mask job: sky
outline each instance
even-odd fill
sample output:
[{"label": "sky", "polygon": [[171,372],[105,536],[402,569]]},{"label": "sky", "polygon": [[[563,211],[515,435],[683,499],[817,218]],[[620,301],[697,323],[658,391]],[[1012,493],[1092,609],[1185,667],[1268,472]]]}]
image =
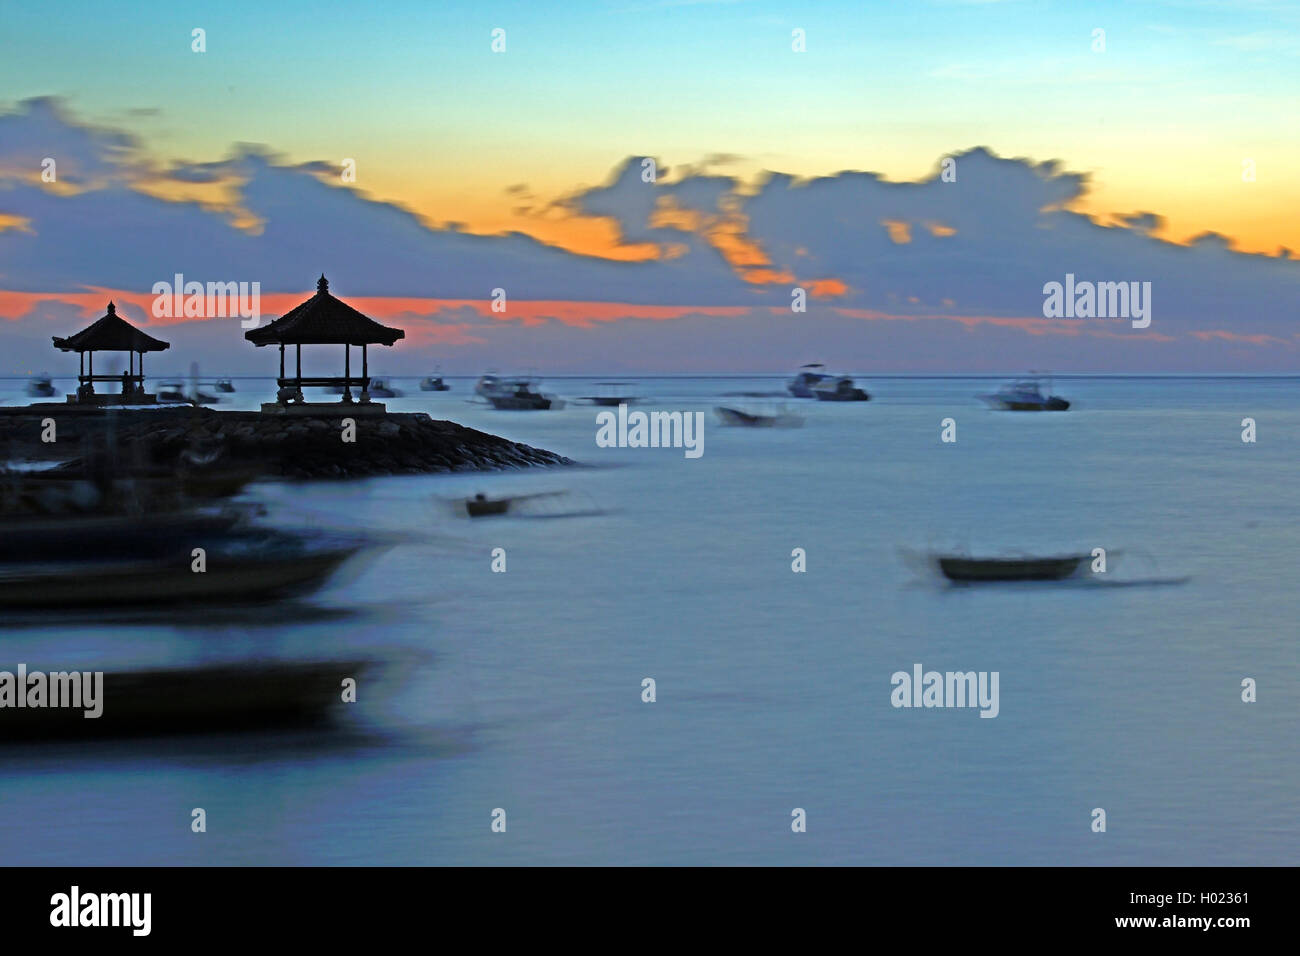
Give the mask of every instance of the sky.
[{"label": "sky", "polygon": [[[338,295],[365,298],[377,318],[412,329],[403,363],[526,365],[557,371],[771,371],[818,358],[881,371],[1040,367],[1048,360],[1090,370],[1268,371],[1294,368],[1300,216],[1300,4],[1207,0],[1106,3],[930,1],[786,4],[744,0],[590,0],[557,4],[479,2],[6,4],[0,14],[0,312],[20,341],[103,314],[103,295],[139,296],[142,324],[152,283],[180,271],[199,279],[260,281],[270,303],[300,301],[327,268]],[[1042,322],[1042,284],[1089,271],[1097,280],[1154,282],[1154,324],[1140,331],[1116,323]],[[208,326],[192,331],[230,362],[259,363]],[[792,285],[813,293],[796,335],[789,327]],[[495,286],[508,290],[512,310],[500,317],[481,307]],[[9,375],[52,361],[17,350]],[[938,180],[942,161],[957,156],[957,182]],[[43,158],[58,160],[58,181],[40,181]],[[655,159],[657,181],[640,180],[642,157]],[[193,51],[193,29],[204,30],[205,52]]]}]

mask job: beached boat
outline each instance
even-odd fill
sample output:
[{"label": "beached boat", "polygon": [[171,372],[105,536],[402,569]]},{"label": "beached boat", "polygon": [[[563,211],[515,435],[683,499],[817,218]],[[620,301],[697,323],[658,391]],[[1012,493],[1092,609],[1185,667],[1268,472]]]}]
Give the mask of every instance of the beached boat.
[{"label": "beached boat", "polygon": [[800,367],[800,369],[787,385],[787,389],[792,396],[802,398],[814,398],[813,387],[825,379],[833,377],[826,372],[823,363],[809,363]]},{"label": "beached boat", "polygon": [[870,397],[868,393],[861,388],[854,386],[852,378],[844,376],[826,376],[811,388],[814,397],[820,401],[839,402],[853,402],[868,401]]},{"label": "beached boat", "polygon": [[958,555],[936,555],[935,560],[942,574],[950,580],[960,582],[1058,581],[1073,576],[1087,559],[1086,555],[1071,555],[1048,557],[977,557]]},{"label": "beached boat", "polygon": [[421,380],[419,388],[423,391],[447,391],[451,387],[445,383],[442,377],[438,376],[430,376]]},{"label": "beached boat", "polygon": [[803,417],[783,411],[768,414],[745,411],[734,407],[718,406],[714,410],[724,425],[755,428],[778,427],[800,427],[804,422]]},{"label": "beached boat", "polygon": [[47,375],[39,375],[33,377],[27,382],[26,389],[26,394],[31,397],[53,397],[56,393],[51,378]]},{"label": "beached boat", "polygon": [[[359,659],[329,660],[260,659],[248,661],[147,669],[115,670],[95,667],[104,675],[94,702],[100,716],[86,717],[89,707],[83,699],[78,707],[28,707],[7,709],[0,725],[0,739],[8,743],[36,740],[153,736],[192,733],[223,733],[321,725],[342,717],[351,705],[342,699],[343,680],[356,679],[374,667],[372,662]],[[67,680],[77,680],[82,675],[74,670]]]},{"label": "beached boat", "polygon": [[1051,395],[1049,381],[1049,394],[1044,394],[1038,380],[1027,379],[1011,383],[995,393],[979,396],[983,400],[996,409],[1015,411],[1057,411],[1068,410],[1071,402],[1058,396]]}]

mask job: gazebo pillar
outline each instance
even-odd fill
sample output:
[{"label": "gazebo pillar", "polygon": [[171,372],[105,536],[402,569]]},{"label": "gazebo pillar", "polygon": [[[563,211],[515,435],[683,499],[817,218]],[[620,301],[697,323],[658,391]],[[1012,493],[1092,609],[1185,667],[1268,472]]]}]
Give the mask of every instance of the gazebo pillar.
[{"label": "gazebo pillar", "polygon": [[370,403],[370,395],[368,389],[368,366],[367,345],[363,342],[362,347],[363,377],[364,381],[360,395],[360,401],[364,404]]},{"label": "gazebo pillar", "polygon": [[350,389],[350,344],[345,343],[345,384],[342,401],[349,404],[353,401]]},{"label": "gazebo pillar", "polygon": [[296,343],[296,381],[295,386],[296,392],[295,396],[297,401],[301,402],[305,400],[302,391],[302,385],[301,381],[302,377],[301,360],[301,343]]}]

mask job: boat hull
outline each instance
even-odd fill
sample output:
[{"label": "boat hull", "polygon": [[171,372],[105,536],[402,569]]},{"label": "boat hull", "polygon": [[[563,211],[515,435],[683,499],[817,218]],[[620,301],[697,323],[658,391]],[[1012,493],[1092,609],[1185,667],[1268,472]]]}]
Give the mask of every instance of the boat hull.
[{"label": "boat hull", "polygon": [[950,580],[959,582],[1052,581],[1065,579],[1075,574],[1084,560],[1084,556],[1072,556],[1041,558],[978,558],[951,556],[939,556],[936,560],[942,574]]},{"label": "boat hull", "polygon": [[86,718],[84,708],[52,707],[8,708],[0,725],[0,740],[10,741],[153,736],[190,733],[220,733],[318,725],[343,714],[349,705],[342,700],[343,679],[356,679],[372,666],[366,661],[291,661],[261,660],[245,663],[116,672],[104,671],[100,697],[102,711],[98,717]]},{"label": "boat hull", "polygon": [[360,546],[328,547],[307,554],[279,555],[244,554],[224,556],[209,552],[206,571],[194,572],[189,551],[153,561],[63,562],[44,565],[29,565],[0,570],[0,609],[50,609],[172,605],[223,605],[257,603],[304,595],[318,590]]}]

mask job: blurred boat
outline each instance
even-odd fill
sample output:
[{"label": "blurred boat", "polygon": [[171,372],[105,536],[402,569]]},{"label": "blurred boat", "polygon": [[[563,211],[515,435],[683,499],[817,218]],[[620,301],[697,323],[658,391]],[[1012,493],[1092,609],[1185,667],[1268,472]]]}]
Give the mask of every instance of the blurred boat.
[{"label": "blurred boat", "polygon": [[640,401],[639,397],[626,395],[626,390],[634,383],[622,382],[602,382],[596,384],[598,388],[603,388],[602,392],[596,395],[584,397],[580,400],[596,406],[615,407],[624,404],[633,404]]},{"label": "blurred boat", "polygon": [[236,390],[230,378],[221,378],[216,380],[214,386],[219,392],[228,393],[234,393]]},{"label": "blurred boat", "polygon": [[995,393],[979,396],[986,402],[996,409],[1016,411],[1053,411],[1068,410],[1071,402],[1058,396],[1043,393],[1040,383],[1037,379],[1027,379],[1010,383]]},{"label": "blurred boat", "polygon": [[403,393],[398,389],[387,384],[386,380],[375,378],[370,381],[367,390],[372,397],[387,398],[401,397]]},{"label": "blurred boat", "polygon": [[943,575],[950,580],[960,582],[1057,581],[1073,576],[1088,559],[1086,555],[1072,555],[1049,557],[976,557],[956,555],[936,555],[934,559]]},{"label": "blurred boat", "polygon": [[155,558],[165,556],[197,541],[201,543],[215,535],[223,535],[244,524],[256,511],[255,507],[226,507],[178,513],[156,512],[132,516],[75,514],[58,517],[19,517],[0,520],[0,567],[16,564],[49,564]]},{"label": "blurred boat", "polygon": [[86,708],[52,707],[7,708],[0,724],[0,738],[8,742],[57,739],[156,736],[185,733],[221,733],[323,724],[345,712],[350,705],[341,699],[344,678],[358,679],[374,665],[367,660],[285,660],[259,659],[245,662],[119,671],[105,670],[96,703],[103,706],[99,717],[86,718]]},{"label": "blurred boat", "polygon": [[217,404],[221,400],[216,396],[204,392],[197,388],[187,391],[183,383],[177,380],[169,380],[158,383],[156,394],[156,401],[161,404],[178,404],[201,405]]},{"label": "blurred boat", "polygon": [[472,498],[464,499],[463,503],[466,513],[471,517],[477,517],[506,514],[513,505],[520,502],[563,495],[566,492],[542,492],[523,495],[509,496],[496,499],[490,499],[480,492]]},{"label": "blurred boat", "polygon": [[719,406],[714,410],[724,425],[748,427],[799,427],[803,425],[804,417],[783,411],[770,414],[763,414],[744,411],[733,407]]},{"label": "blurred boat", "polygon": [[[551,395],[546,395],[537,390],[534,381],[525,378],[505,379],[495,379],[480,392],[497,410],[555,410],[562,409],[565,403]],[[484,380],[491,377],[484,375]]]},{"label": "blurred boat", "polygon": [[861,388],[854,386],[852,378],[844,376],[827,376],[813,386],[811,390],[813,395],[820,401],[843,402],[851,402],[868,401],[870,397],[868,393]]},{"label": "blurred boat", "polygon": [[[11,563],[0,567],[0,609],[173,605],[236,604],[278,600],[318,591],[341,566],[365,547],[365,539],[253,528],[184,537],[167,534],[157,541],[157,553],[120,558],[110,555],[98,560],[84,550],[51,562]],[[193,571],[194,548],[204,548],[205,571]]]},{"label": "blurred boat", "polygon": [[56,393],[51,378],[47,375],[43,375],[34,376],[26,383],[26,395],[33,397],[53,397]]},{"label": "blurred boat", "polygon": [[442,377],[438,376],[430,376],[421,380],[419,388],[423,391],[445,391],[450,390],[450,386],[445,383]]},{"label": "blurred boat", "polygon": [[831,377],[822,363],[810,363],[799,367],[800,369],[787,385],[787,389],[792,396],[802,398],[814,398],[813,387],[824,380]]}]

